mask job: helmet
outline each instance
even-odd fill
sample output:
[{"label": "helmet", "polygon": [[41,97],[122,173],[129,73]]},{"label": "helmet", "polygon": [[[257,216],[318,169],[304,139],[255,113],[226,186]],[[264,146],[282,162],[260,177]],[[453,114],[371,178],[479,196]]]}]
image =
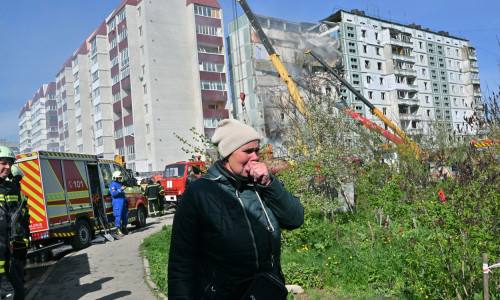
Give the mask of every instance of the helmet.
[{"label": "helmet", "polygon": [[8,158],[13,160],[15,163],[16,157],[13,151],[8,147],[2,145],[1,147],[0,145],[0,159],[4,159]]},{"label": "helmet", "polygon": [[114,171],[112,175],[113,180],[116,180],[118,178],[123,178],[122,173],[121,175],[121,171],[117,170],[118,171]]},{"label": "helmet", "polygon": [[14,177],[19,176],[21,177],[19,178],[23,178],[24,177],[24,173],[17,165],[13,165],[11,168],[11,173]]}]

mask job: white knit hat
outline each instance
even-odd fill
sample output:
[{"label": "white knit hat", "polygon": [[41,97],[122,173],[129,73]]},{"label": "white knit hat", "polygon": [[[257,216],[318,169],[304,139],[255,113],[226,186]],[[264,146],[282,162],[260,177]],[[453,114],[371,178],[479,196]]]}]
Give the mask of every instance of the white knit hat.
[{"label": "white knit hat", "polygon": [[260,140],[259,134],[251,127],[237,120],[233,119],[226,119],[219,122],[212,138],[212,143],[219,147],[218,148],[220,155],[224,158],[228,156],[236,150],[249,142],[256,140]]}]

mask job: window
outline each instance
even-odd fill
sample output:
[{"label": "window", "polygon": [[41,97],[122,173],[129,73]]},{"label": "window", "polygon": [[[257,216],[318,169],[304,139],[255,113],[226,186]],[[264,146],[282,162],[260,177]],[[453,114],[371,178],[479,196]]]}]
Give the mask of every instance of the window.
[{"label": "window", "polygon": [[122,29],[119,33],[119,40],[120,42],[127,38],[127,28],[123,25],[122,24]]},{"label": "window", "polygon": [[222,91],[226,89],[226,83],[218,81],[207,81],[203,80],[199,83],[201,83],[201,89],[208,90],[220,90]]},{"label": "window", "polygon": [[120,129],[115,130],[115,138],[117,139],[123,137],[123,128],[118,128]]},{"label": "window", "polygon": [[383,114],[386,115],[387,115],[387,108],[384,107],[383,110]]},{"label": "window", "polygon": [[142,27],[141,25],[138,29],[139,31],[139,36],[143,36],[143,32]]},{"label": "window", "polygon": [[382,63],[381,62],[377,62],[377,68],[378,70],[382,70]]},{"label": "window", "polygon": [[202,25],[198,24],[196,28],[196,33],[199,34],[214,36],[222,36],[222,28],[218,27],[210,26],[206,25]]},{"label": "window", "polygon": [[147,85],[145,85],[147,84],[143,85],[143,93],[146,94],[147,92]]},{"label": "window", "polygon": [[220,19],[220,10],[215,8],[195,4],[194,11],[195,11],[195,15],[198,15],[207,17],[216,18]]},{"label": "window", "polygon": [[89,42],[91,50],[90,53],[91,51],[91,56],[95,55],[97,51],[96,39],[95,37]]},{"label": "window", "polygon": [[98,88],[94,89],[92,95],[93,93],[93,98],[96,98],[100,96],[100,87],[96,87]]},{"label": "window", "polygon": [[98,71],[96,71],[92,74],[92,78],[93,82],[97,81],[99,78]]},{"label": "window", "polygon": [[208,104],[208,109],[213,109],[214,110],[218,109],[218,105],[216,104]]},{"label": "window", "polygon": [[129,60],[128,47],[125,47],[121,52],[120,50],[121,66],[123,67],[127,66],[129,64]]},{"label": "window", "polygon": [[134,134],[134,128],[133,124],[129,124],[131,125],[127,125],[125,128],[125,135],[130,135]]},{"label": "window", "polygon": [[368,92],[368,97],[369,99],[373,99],[373,92],[371,91]]},{"label": "window", "polygon": [[113,76],[112,81],[112,83],[113,85],[119,82],[120,76],[119,78],[119,73],[117,73],[117,74]]},{"label": "window", "polygon": [[121,79],[123,79],[130,75],[130,67],[127,65],[121,72]]},{"label": "window", "polygon": [[95,113],[97,114],[101,112],[101,109],[100,104],[97,104],[94,108]]},{"label": "window", "polygon": [[151,143],[147,143],[147,149],[148,153],[151,153]]},{"label": "window", "polygon": [[100,120],[96,122],[96,130],[102,129],[102,121]]},{"label": "window", "polygon": [[427,69],[423,68],[421,70],[422,75],[425,76],[426,76],[426,70]]},{"label": "window", "polygon": [[379,55],[380,55],[380,48],[378,47],[374,48],[376,49],[376,54]]},{"label": "window", "polygon": [[127,160],[131,161],[134,160],[135,160],[135,148],[134,144],[131,144],[126,146],[127,150]]},{"label": "window", "polygon": [[366,79],[368,84],[370,84],[372,81],[372,77],[371,76],[367,76]]},{"label": "window", "polygon": [[117,93],[113,95],[114,99],[114,103],[120,101],[121,99],[121,94],[119,90]]},{"label": "window", "polygon": [[217,118],[204,118],[204,127],[207,128],[216,128],[218,123],[219,122],[223,119]]},{"label": "window", "polygon": [[97,146],[102,146],[103,144],[103,137],[98,137],[97,140]]},{"label": "window", "polygon": [[430,101],[429,96],[425,96],[425,99],[426,103],[430,103]]},{"label": "window", "polygon": [[381,92],[381,99],[384,100],[385,100],[385,92]]},{"label": "window", "polygon": [[112,67],[113,67],[118,64],[119,61],[118,56],[119,55],[117,55],[113,57],[111,61],[112,65]]},{"label": "window", "polygon": [[379,79],[379,84],[382,85],[384,84],[384,79],[385,78],[381,77]]},{"label": "window", "polygon": [[379,36],[378,32],[375,32],[375,39],[378,40]]},{"label": "window", "polygon": [[370,68],[370,61],[369,60],[365,60],[365,68],[368,69]]},{"label": "window", "polygon": [[150,124],[148,123],[146,123],[146,133],[149,134],[150,132]]},{"label": "window", "polygon": [[363,53],[367,53],[367,45],[363,45]]},{"label": "window", "polygon": [[124,20],[126,15],[125,8],[125,7],[121,9],[118,13],[116,17],[117,17],[117,23],[119,23],[123,20]]},{"label": "window", "polygon": [[361,30],[361,33],[362,37],[366,37],[366,30]]},{"label": "window", "polygon": [[148,113],[148,104],[146,104],[144,105],[145,113]]},{"label": "window", "polygon": [[108,32],[114,30],[114,29],[116,26],[116,19],[114,18],[110,20],[107,25],[108,27]]}]

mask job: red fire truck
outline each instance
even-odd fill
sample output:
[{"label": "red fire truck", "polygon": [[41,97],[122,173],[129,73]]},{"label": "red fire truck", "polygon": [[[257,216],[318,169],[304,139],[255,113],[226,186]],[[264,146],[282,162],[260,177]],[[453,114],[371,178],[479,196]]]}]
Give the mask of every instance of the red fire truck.
[{"label": "red fire truck", "polygon": [[206,165],[204,161],[194,160],[192,161],[182,161],[166,165],[163,177],[160,181],[165,191],[165,201],[171,205],[176,205],[181,198],[183,193],[184,193],[186,180],[191,173],[195,174],[195,176],[200,177],[201,173],[206,169]]}]

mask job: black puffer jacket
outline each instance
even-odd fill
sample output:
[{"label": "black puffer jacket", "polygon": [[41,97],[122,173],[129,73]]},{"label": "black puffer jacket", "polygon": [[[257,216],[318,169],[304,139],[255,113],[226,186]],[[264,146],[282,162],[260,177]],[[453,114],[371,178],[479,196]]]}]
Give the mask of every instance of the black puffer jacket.
[{"label": "black puffer jacket", "polygon": [[[304,220],[304,210],[299,199],[286,191],[282,183],[272,175],[272,182],[267,186],[257,185],[235,176],[218,162],[210,168],[205,176],[191,184],[185,192],[175,214],[173,228],[168,269],[168,281],[169,299],[231,299],[231,293],[237,284],[250,278],[259,271],[272,271],[283,279],[280,262],[280,229],[294,229],[300,227]],[[268,225],[259,200],[258,194],[262,200],[274,230],[271,237],[267,229]],[[274,266],[271,265],[271,248],[274,252]],[[273,244],[270,248],[271,239]]]}]

